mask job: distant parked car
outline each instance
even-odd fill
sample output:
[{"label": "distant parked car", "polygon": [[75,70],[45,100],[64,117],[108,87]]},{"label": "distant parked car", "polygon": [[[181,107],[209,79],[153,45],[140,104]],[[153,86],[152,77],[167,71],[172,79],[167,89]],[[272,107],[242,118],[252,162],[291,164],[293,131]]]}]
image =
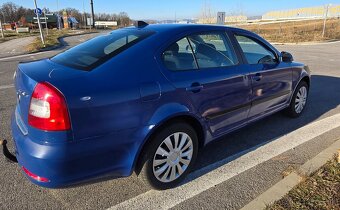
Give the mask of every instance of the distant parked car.
[{"label": "distant parked car", "polygon": [[297,117],[302,114],[306,105],[310,83],[310,75],[308,67],[303,64],[294,62],[291,54],[279,51],[259,36],[246,30],[221,26],[205,25],[148,25],[139,21],[137,26],[116,30],[88,41],[51,58],[32,62],[20,63],[15,75],[15,85],[17,96],[17,103],[12,120],[12,130],[18,163],[28,178],[36,184],[50,188],[62,187],[97,178],[111,176],[115,177],[128,176],[134,171],[153,187],[159,189],[165,189],[177,186],[193,168],[196,158],[199,154],[199,148],[225,134],[245,126],[252,122],[282,110],[292,117]]}]

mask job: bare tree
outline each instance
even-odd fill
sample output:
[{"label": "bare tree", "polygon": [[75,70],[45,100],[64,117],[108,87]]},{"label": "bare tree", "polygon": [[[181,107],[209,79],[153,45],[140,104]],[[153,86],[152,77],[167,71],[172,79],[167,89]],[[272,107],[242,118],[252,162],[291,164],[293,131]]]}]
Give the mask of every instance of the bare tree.
[{"label": "bare tree", "polygon": [[23,17],[29,15],[34,15],[34,10],[32,9],[25,8],[21,6],[19,6],[11,2],[6,2],[8,3],[4,3],[0,8],[0,18],[7,22],[15,22],[20,20],[22,16]]},{"label": "bare tree", "polygon": [[245,15],[244,7],[242,3],[243,2],[238,2],[237,5],[230,9],[228,13],[229,16],[241,16]]},{"label": "bare tree", "polygon": [[[0,10],[0,18],[5,22],[14,22],[18,21],[23,17],[30,15],[34,15],[34,10],[32,9],[25,8],[21,6],[19,6],[11,2],[8,2],[1,5]],[[117,21],[119,26],[125,27],[126,26],[130,25],[131,21],[127,13],[125,12],[121,12],[118,14],[111,13],[113,14],[105,13],[98,13],[94,16],[96,20],[107,21]],[[84,19],[84,15],[78,10],[74,8],[67,8],[59,11],[58,14],[63,14],[64,11],[66,11],[68,15],[74,17],[77,21],[83,25],[85,24],[86,19]],[[51,13],[51,12],[48,8],[44,8],[43,11],[47,13]],[[86,12],[85,17],[90,17],[90,14]]]},{"label": "bare tree", "polygon": [[19,8],[18,6],[16,19],[17,21],[19,20],[23,17],[30,15],[34,15],[34,10],[32,9],[25,8],[21,6]]},{"label": "bare tree", "polygon": [[202,7],[201,11],[200,16],[199,18],[201,23],[208,24],[216,23],[216,19],[214,10],[211,7],[210,2],[205,1]]},{"label": "bare tree", "polygon": [[113,20],[112,15],[107,13],[99,13],[95,14],[95,19],[101,21],[106,21]]},{"label": "bare tree", "polygon": [[124,27],[129,26],[130,24],[130,19],[127,13],[125,12],[120,12],[118,15],[118,25]]},{"label": "bare tree", "polygon": [[11,2],[7,2],[2,5],[0,9],[0,12],[4,21],[9,22],[13,22],[17,21],[17,16],[18,6],[15,4]]}]

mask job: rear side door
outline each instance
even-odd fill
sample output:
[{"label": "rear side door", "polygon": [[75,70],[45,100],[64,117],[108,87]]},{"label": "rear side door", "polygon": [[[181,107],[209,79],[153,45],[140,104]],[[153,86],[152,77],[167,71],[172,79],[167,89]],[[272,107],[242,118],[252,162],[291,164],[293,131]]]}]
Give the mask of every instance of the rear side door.
[{"label": "rear side door", "polygon": [[161,63],[162,70],[166,76],[176,88],[179,94],[189,100],[197,112],[207,123],[213,135],[216,136],[224,133],[242,124],[246,123],[248,112],[250,107],[251,91],[251,85],[248,79],[246,69],[239,69],[239,58],[236,54],[224,30],[214,32],[206,32],[191,34],[181,38],[168,46],[162,54]]},{"label": "rear side door", "polygon": [[256,37],[250,34],[236,33],[234,35],[239,46],[245,61],[249,70],[252,87],[252,105],[249,114],[249,121],[257,118],[263,115],[268,114],[282,108],[287,105],[292,89],[292,73],[291,68],[286,65],[281,63],[276,51],[270,46],[266,44]]}]

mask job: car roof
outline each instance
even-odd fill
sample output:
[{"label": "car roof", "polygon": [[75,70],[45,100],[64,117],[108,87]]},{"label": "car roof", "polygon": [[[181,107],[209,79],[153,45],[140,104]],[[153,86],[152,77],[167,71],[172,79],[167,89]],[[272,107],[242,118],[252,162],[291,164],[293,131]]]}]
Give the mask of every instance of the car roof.
[{"label": "car roof", "polygon": [[275,48],[267,41],[260,36],[253,32],[240,28],[223,25],[203,24],[147,24],[146,26],[142,27],[131,26],[123,29],[136,30],[142,30],[156,32],[157,36],[154,36],[155,40],[157,37],[161,40],[165,37],[172,37],[178,35],[178,34],[194,32],[219,30],[232,31],[243,34],[249,35],[256,38],[260,40],[270,48],[276,52],[278,52],[276,48]]},{"label": "car roof", "polygon": [[[150,30],[161,33],[176,32],[180,33],[188,30],[217,30],[224,29],[229,30],[231,29],[240,31],[249,32],[249,31],[237,28],[221,25],[217,25],[199,24],[151,24],[139,29],[144,30]],[[138,29],[137,27],[132,26],[127,28],[134,29]]]}]

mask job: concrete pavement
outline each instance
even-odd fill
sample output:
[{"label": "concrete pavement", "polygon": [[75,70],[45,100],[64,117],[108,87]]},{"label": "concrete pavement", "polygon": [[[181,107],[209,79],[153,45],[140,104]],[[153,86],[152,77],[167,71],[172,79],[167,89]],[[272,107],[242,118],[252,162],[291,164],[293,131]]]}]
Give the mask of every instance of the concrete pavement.
[{"label": "concrete pavement", "polygon": [[[38,187],[32,184],[25,178],[17,165],[8,163],[4,158],[0,158],[0,180],[1,184],[0,193],[0,209],[90,209],[97,209],[116,208],[132,199],[139,198],[150,206],[162,208],[171,207],[175,209],[239,209],[281,180],[283,172],[292,167],[297,168],[335,142],[340,135],[340,129],[336,127],[331,128],[325,132],[312,138],[293,145],[287,139],[288,149],[277,153],[274,152],[270,159],[264,159],[244,168],[249,162],[253,163],[259,156],[243,159],[253,151],[264,146],[270,149],[277,147],[271,145],[276,144],[277,140],[288,134],[304,127],[340,113],[340,95],[336,93],[340,90],[340,75],[338,55],[340,47],[340,42],[333,45],[289,46],[278,46],[279,49],[289,51],[294,55],[295,59],[308,64],[313,72],[311,92],[307,109],[303,116],[297,119],[289,119],[279,113],[258,122],[238,131],[223,137],[218,141],[210,144],[202,151],[195,168],[195,172],[189,176],[193,178],[191,190],[197,190],[198,194],[190,191],[190,196],[185,197],[181,202],[176,202],[176,197],[162,195],[165,201],[176,205],[162,205],[152,191],[144,186],[135,175],[125,178],[111,180],[65,189],[58,189],[54,190]],[[2,60],[0,58],[0,138],[11,139],[9,122],[10,116],[15,104],[15,93],[12,84],[13,73],[19,61],[33,60],[52,56],[61,50],[54,51]],[[208,173],[199,173],[201,171],[222,162],[222,166],[236,164],[228,171],[221,171],[221,177],[229,177],[218,182],[214,179],[202,192],[201,186],[195,182]],[[67,37],[70,46],[81,41],[75,37]],[[216,167],[209,171],[219,174]],[[309,134],[309,130],[307,129],[299,135]],[[13,142],[8,142],[11,150]],[[190,189],[183,185],[182,189]]]},{"label": "concrete pavement", "polygon": [[34,36],[30,37],[25,37],[11,40],[1,43],[0,44],[0,58],[12,56],[19,55],[26,53],[26,51],[25,47],[31,43],[36,37],[37,36]]},{"label": "concrete pavement", "polygon": [[304,164],[296,171],[293,172],[255,199],[242,208],[242,210],[265,209],[267,205],[273,204],[276,201],[280,200],[284,196],[297,185],[302,181],[305,180],[306,176],[310,176],[318,170],[330,160],[334,158],[334,154],[337,154],[340,147],[340,139],[334,143],[326,149],[310,160],[309,160]]}]

